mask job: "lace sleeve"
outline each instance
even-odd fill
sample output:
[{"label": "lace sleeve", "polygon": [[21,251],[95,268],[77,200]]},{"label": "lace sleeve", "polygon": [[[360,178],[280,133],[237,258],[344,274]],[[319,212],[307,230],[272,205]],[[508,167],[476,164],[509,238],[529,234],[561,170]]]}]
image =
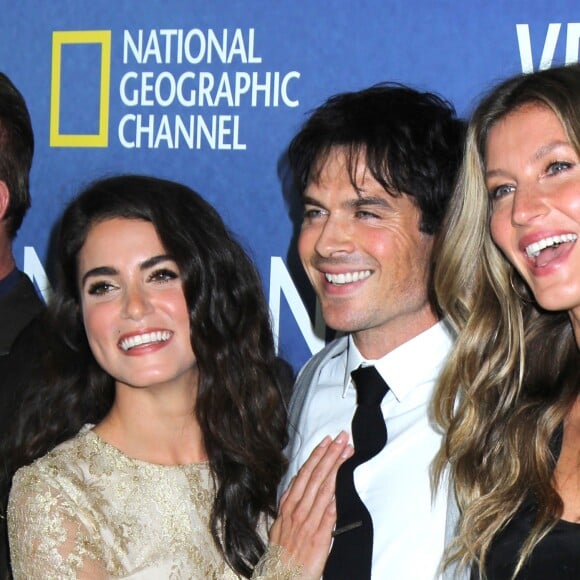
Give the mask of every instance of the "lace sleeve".
[{"label": "lace sleeve", "polygon": [[286,556],[283,549],[279,546],[270,544],[267,550],[256,566],[252,575],[252,580],[296,580],[302,578],[302,566],[290,558]]},{"label": "lace sleeve", "polygon": [[99,580],[108,577],[105,568],[99,561],[99,552],[94,543],[95,533],[90,531],[85,518],[84,523],[79,507],[73,504],[56,484],[52,484],[35,469],[33,465],[17,471],[10,495],[7,514],[12,565],[14,580],[86,579]]}]

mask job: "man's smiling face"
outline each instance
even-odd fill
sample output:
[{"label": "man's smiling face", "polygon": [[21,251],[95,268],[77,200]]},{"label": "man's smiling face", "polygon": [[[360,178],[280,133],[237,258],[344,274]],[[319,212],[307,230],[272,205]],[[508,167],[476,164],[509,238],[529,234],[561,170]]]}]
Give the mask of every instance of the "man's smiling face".
[{"label": "man's smiling face", "polygon": [[[356,189],[352,184],[344,150],[335,147],[330,153],[304,191],[304,216],[298,246],[302,263],[320,301],[326,325],[337,330],[352,333],[361,352],[369,358],[381,356],[380,345],[404,342],[433,324],[435,320],[428,298],[428,279],[433,237],[420,231],[421,213],[411,197],[404,194],[396,196],[388,194],[369,172],[361,155],[356,168]],[[372,345],[377,344],[378,352]]]}]

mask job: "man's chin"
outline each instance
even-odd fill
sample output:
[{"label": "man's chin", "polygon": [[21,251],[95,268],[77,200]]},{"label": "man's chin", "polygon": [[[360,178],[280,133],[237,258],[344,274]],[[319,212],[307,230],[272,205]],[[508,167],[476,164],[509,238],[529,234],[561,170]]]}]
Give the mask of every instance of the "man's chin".
[{"label": "man's chin", "polygon": [[347,334],[354,333],[360,330],[359,325],[355,322],[348,320],[346,320],[342,317],[338,317],[328,316],[323,312],[323,318],[327,327],[333,331],[340,334]]}]

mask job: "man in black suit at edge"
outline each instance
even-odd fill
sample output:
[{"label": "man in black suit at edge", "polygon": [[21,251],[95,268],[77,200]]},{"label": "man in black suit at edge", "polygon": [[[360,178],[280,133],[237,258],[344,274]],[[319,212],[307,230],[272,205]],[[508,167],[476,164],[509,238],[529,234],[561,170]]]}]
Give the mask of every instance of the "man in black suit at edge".
[{"label": "man in black suit at edge", "polygon": [[[8,77],[0,71],[0,444],[5,439],[11,417],[17,412],[20,396],[8,369],[14,364],[12,347],[20,332],[45,308],[30,279],[16,267],[13,251],[13,243],[25,215],[31,204],[29,185],[29,176],[34,152],[34,137],[29,113],[24,98]],[[0,578],[10,578],[6,525],[3,516],[0,525]],[[0,477],[5,477],[3,465]],[[7,498],[0,498],[3,504]]]}]

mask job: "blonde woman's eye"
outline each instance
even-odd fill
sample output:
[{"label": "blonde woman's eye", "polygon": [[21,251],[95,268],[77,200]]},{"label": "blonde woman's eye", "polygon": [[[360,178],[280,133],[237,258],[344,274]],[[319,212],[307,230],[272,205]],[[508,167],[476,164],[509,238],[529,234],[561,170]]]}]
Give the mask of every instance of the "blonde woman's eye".
[{"label": "blonde woman's eye", "polygon": [[573,164],[569,162],[559,161],[549,163],[546,173],[551,175],[560,173],[567,170],[571,168]]},{"label": "blonde woman's eye", "polygon": [[490,190],[490,196],[492,200],[500,199],[514,192],[516,188],[512,185],[503,184]]}]

